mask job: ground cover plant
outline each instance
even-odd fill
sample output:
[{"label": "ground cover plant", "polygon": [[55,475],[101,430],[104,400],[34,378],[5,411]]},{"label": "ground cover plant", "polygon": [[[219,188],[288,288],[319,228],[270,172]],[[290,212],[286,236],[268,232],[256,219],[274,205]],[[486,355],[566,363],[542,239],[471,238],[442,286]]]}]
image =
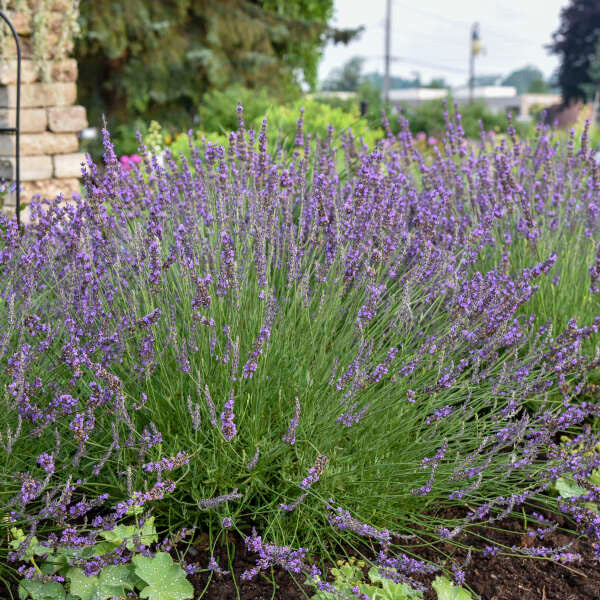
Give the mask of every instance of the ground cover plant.
[{"label": "ground cover plant", "polygon": [[[570,513],[582,532],[597,536],[599,523],[594,507],[600,490],[589,476],[600,463],[599,435],[592,426],[600,406],[580,395],[590,393],[588,378],[600,361],[583,345],[597,334],[598,255],[589,250],[598,227],[597,170],[587,143],[561,154],[543,129],[532,143],[507,140],[474,148],[465,143],[459,117],[448,119],[447,132],[433,156],[421,156],[406,125],[371,149],[346,133],[335,147],[333,130],[313,144],[298,119],[293,152],[269,153],[266,121],[258,132],[245,127],[240,105],[238,130],[230,134],[228,148],[210,144],[189,148],[189,159],[165,160],[164,166],[141,144],[140,160],[123,169],[105,132],[105,165],[102,171],[89,160],[83,179],[85,193],[75,203],[34,204],[32,225],[19,233],[14,220],[2,219],[0,247],[3,405],[1,413],[2,471],[0,548],[20,539],[1,562],[44,586],[60,583],[56,575],[24,562],[33,539],[52,556],[72,552],[68,565],[100,579],[104,568],[159,556],[162,551],[139,534],[98,550],[97,543],[121,527],[143,527],[151,518],[165,547],[175,547],[183,529],[207,532],[213,545],[236,531],[258,558],[247,579],[276,565],[309,576],[323,592],[336,594],[335,586],[319,578],[318,559],[335,558],[340,549],[370,543],[378,576],[418,589],[415,574],[443,568],[461,584],[466,566],[441,556],[437,567],[414,558],[416,547],[441,538],[451,543],[461,531],[504,518],[532,498],[552,511]],[[589,231],[578,268],[587,290],[577,302],[537,317],[529,309],[569,246]],[[539,514],[535,545],[522,552],[566,562],[578,560],[568,547],[547,548],[542,539],[556,524]],[[561,477],[579,486],[577,495],[556,497],[555,484]],[[223,571],[219,564],[194,565],[184,553],[177,569]],[[552,210],[568,219],[570,238],[550,224]],[[521,237],[529,240],[522,251],[506,254]],[[531,253],[531,246],[544,234],[548,238]]]}]

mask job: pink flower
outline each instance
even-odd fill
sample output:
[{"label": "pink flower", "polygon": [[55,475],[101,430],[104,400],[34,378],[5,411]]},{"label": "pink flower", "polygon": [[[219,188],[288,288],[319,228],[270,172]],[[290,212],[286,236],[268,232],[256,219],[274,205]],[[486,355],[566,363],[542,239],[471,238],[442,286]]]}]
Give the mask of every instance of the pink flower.
[{"label": "pink flower", "polygon": [[431,136],[430,136],[427,141],[427,143],[431,146],[437,145],[438,141],[435,137]]},{"label": "pink flower", "polygon": [[140,156],[136,154],[132,154],[129,158],[132,163],[136,164],[140,163],[142,159],[141,158]]},{"label": "pink flower", "polygon": [[427,138],[427,136],[425,132],[423,131],[419,131],[416,136],[416,140],[420,142],[424,142]]},{"label": "pink flower", "polygon": [[123,154],[120,158],[121,167],[125,170],[127,170],[127,171],[131,169],[132,165],[128,156]]}]

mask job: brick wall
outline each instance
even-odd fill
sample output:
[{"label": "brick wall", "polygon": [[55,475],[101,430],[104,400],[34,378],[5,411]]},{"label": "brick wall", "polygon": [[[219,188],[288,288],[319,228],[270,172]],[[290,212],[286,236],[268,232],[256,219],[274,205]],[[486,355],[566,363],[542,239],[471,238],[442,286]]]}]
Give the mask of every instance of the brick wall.
[{"label": "brick wall", "polygon": [[[29,14],[15,10],[6,11],[20,37],[22,53],[21,80],[21,136],[20,140],[21,172],[21,204],[26,205],[36,193],[51,200],[59,193],[63,193],[66,199],[79,191],[79,181],[84,155],[79,152],[79,140],[77,133],[88,126],[85,107],[75,105],[77,93],[76,82],[78,73],[76,60],[68,56],[73,47],[72,43],[65,44],[58,51],[51,47],[47,65],[48,80],[43,81],[33,54],[35,45],[33,21],[35,17],[36,3],[32,1]],[[15,44],[7,25],[0,19],[0,26],[7,30],[0,44],[0,127],[14,127],[15,121],[17,66]],[[15,180],[15,135],[0,134],[0,179]],[[52,12],[44,17],[49,19],[50,26],[46,32],[50,37],[60,30],[66,2],[71,0],[55,0]],[[5,210],[14,210],[14,194],[5,200]]]}]

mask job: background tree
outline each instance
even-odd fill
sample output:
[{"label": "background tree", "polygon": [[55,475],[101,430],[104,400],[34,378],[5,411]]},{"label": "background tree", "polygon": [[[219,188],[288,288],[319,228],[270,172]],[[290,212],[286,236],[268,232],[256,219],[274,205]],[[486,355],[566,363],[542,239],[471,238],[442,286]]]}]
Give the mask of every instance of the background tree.
[{"label": "background tree", "polygon": [[528,65],[510,73],[502,82],[502,85],[509,86],[513,86],[517,89],[517,93],[521,94],[529,92],[531,87],[534,83],[538,87],[540,87],[539,80],[544,81],[543,73],[536,67],[532,65]]},{"label": "background tree", "polygon": [[437,78],[432,78],[430,82],[429,83],[424,85],[423,87],[434,89],[449,89],[449,85],[442,76]]},{"label": "background tree", "polygon": [[544,79],[540,77],[532,81],[529,86],[527,90],[528,93],[533,93],[538,94],[549,93],[549,85]]},{"label": "background tree", "polygon": [[494,74],[487,75],[483,75],[475,76],[474,81],[474,86],[477,87],[489,86],[498,85],[499,81],[502,79],[502,75]]},{"label": "background tree", "polygon": [[327,40],[348,43],[360,30],[334,30],[327,25],[333,14],[333,0],[131,0],[125,2],[119,0],[82,0],[80,6],[82,34],[75,51],[80,65],[80,101],[86,105],[91,122],[96,123],[104,112],[112,123],[154,118],[187,128],[195,108],[206,91],[237,85],[258,89],[266,88],[283,98],[299,93],[302,82],[312,87],[316,84],[317,64]]},{"label": "background tree", "polygon": [[326,91],[356,91],[362,79],[362,69],[365,59],[361,57],[354,57],[349,60],[340,68],[332,70],[328,77],[322,85],[322,89]]},{"label": "background tree", "polygon": [[586,93],[587,97],[592,98],[600,91],[600,37],[596,45],[596,50],[590,62],[590,65],[588,69],[588,76],[589,82],[582,85],[583,88]]},{"label": "background tree", "polygon": [[570,5],[562,9],[560,26],[553,36],[553,42],[548,48],[560,57],[560,65],[558,73],[558,81],[565,105],[574,100],[591,100],[590,89],[585,86],[591,83],[590,76],[590,66],[595,54],[600,34],[600,2],[596,0],[571,0]]},{"label": "background tree", "polygon": [[[407,89],[409,88],[420,87],[421,83],[420,75],[415,71],[413,79],[397,76],[390,76],[390,89]],[[368,81],[375,89],[383,89],[384,75],[375,71],[364,75],[364,81]]]}]

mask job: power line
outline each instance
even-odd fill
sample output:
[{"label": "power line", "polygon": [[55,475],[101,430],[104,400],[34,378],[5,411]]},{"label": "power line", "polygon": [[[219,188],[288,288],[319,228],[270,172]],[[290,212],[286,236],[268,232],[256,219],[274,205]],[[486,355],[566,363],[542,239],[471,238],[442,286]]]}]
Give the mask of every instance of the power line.
[{"label": "power line", "polygon": [[[446,71],[450,72],[450,71],[464,74],[468,72],[466,68],[455,67],[448,65],[442,65],[428,62],[417,58],[393,56],[390,56],[390,62],[399,62],[416,66]],[[381,55],[372,55],[368,56],[362,56],[367,60],[380,60],[384,57]]]},{"label": "power line", "polygon": [[[471,27],[471,23],[466,21],[451,18],[423,9],[412,6],[403,2],[398,2],[398,4],[407,9],[433,18],[439,21],[454,25],[462,25],[466,27]],[[486,26],[485,29],[485,36],[490,35],[513,41],[518,41],[521,43],[531,45],[531,40],[508,34],[491,29]]]}]

